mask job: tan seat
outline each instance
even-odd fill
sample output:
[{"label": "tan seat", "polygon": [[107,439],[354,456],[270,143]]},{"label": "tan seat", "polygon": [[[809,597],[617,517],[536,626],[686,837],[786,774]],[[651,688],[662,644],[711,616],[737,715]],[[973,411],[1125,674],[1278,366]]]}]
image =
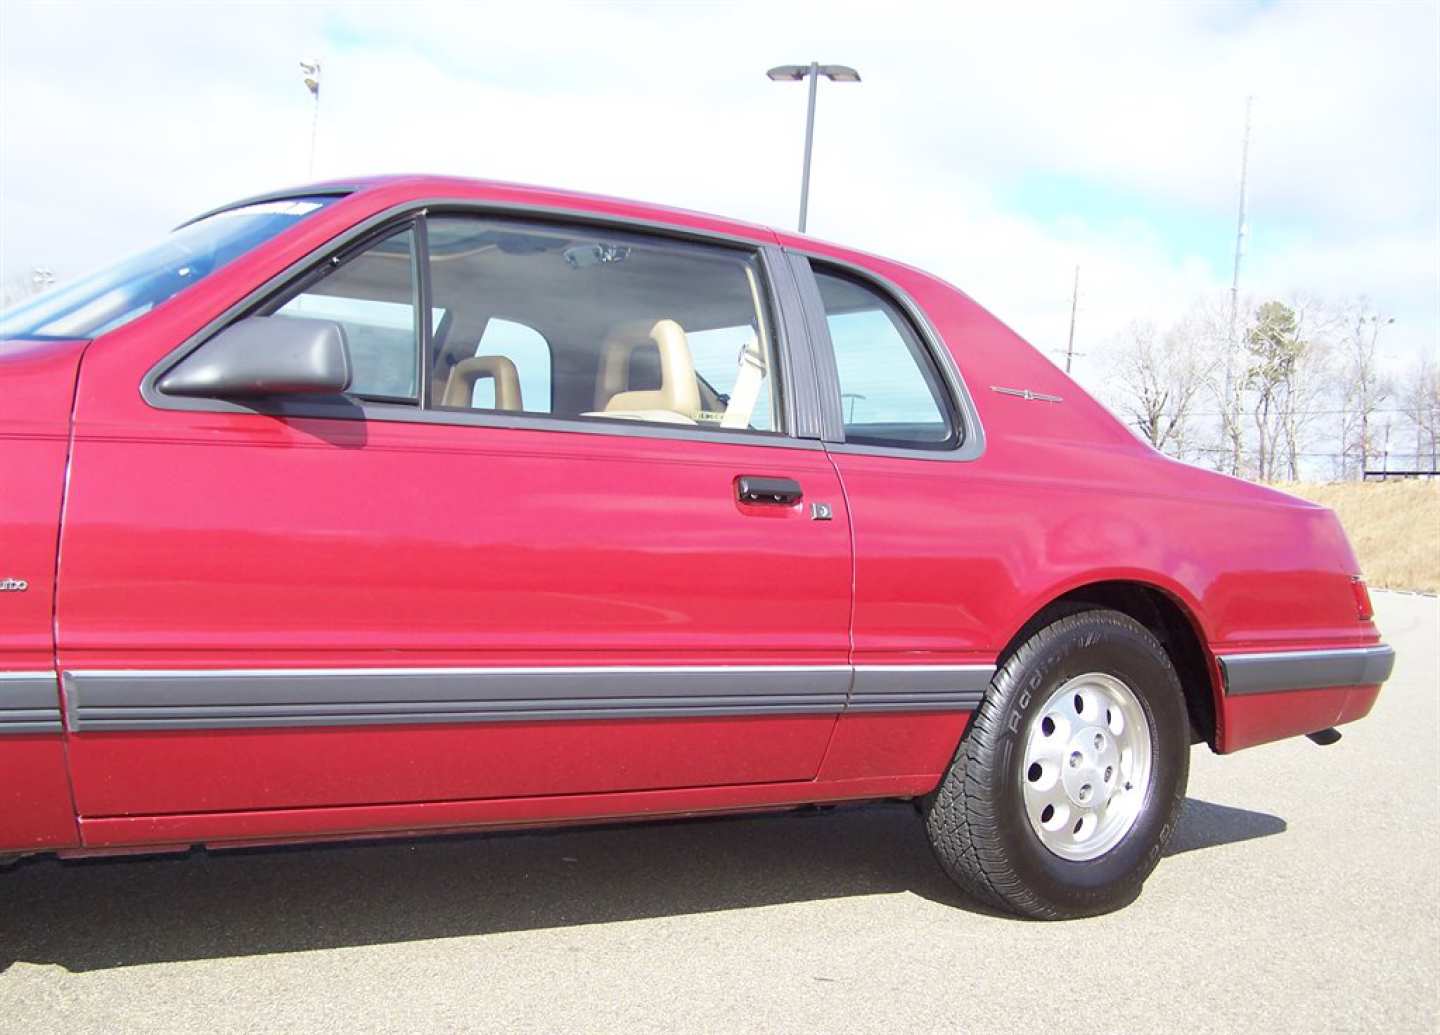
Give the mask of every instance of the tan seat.
[{"label": "tan seat", "polygon": [[[612,331],[604,343],[596,392],[597,412],[586,415],[694,424],[701,410],[701,400],[693,359],[684,330],[674,320],[662,319],[657,321],[625,325]],[[660,386],[656,389],[631,389],[629,383],[633,354],[637,349],[651,346],[658,350],[660,362]]]},{"label": "tan seat", "polygon": [[495,409],[513,412],[524,411],[518,370],[512,360],[503,356],[476,356],[460,360],[451,370],[439,404],[446,407],[472,408],[475,385],[483,378],[490,378],[494,380]]}]

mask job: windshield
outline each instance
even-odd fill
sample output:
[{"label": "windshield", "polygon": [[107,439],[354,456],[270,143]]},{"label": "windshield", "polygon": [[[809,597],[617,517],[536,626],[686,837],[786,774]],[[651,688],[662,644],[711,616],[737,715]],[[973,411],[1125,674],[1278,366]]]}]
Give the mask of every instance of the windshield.
[{"label": "windshield", "polygon": [[217,213],[177,229],[158,244],[81,279],[28,300],[0,314],[0,339],[17,338],[62,339],[95,337],[128,323],[330,202],[334,197],[302,197],[251,204]]}]

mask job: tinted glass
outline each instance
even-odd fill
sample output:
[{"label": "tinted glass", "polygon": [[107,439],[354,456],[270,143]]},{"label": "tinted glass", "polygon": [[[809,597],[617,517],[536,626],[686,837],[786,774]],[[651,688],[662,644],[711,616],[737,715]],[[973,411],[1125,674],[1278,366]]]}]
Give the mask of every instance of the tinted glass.
[{"label": "tinted glass", "polygon": [[340,323],[345,331],[353,367],[351,395],[380,400],[414,401],[417,396],[418,345],[419,337],[415,283],[414,232],[408,228],[373,245],[328,274],[266,308],[275,315],[325,319]]},{"label": "tinted glass", "polygon": [[907,448],[952,449],[959,441],[948,397],[930,356],[908,321],[886,297],[870,287],[852,279],[816,270],[816,278],[824,305],[838,370],[846,442]]},{"label": "tinted glass", "polygon": [[0,314],[0,338],[90,338],[116,328],[140,316],[334,200],[326,197],[304,197],[248,205],[212,215],[176,230],[157,245],[70,284],[63,285]]},{"label": "tinted glass", "polygon": [[750,253],[606,233],[459,216],[435,216],[427,222],[433,303],[447,314],[444,328],[437,325],[431,359],[431,399],[438,408],[545,413],[569,419],[633,421],[712,429],[776,431],[775,376],[758,264]]}]

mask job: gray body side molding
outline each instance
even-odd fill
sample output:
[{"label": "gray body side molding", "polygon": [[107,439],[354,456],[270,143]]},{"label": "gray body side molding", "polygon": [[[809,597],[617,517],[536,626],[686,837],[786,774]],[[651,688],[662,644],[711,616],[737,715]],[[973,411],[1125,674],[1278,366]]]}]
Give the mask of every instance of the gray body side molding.
[{"label": "gray body side molding", "polygon": [[0,734],[48,733],[61,731],[61,714],[59,706],[57,677],[55,672],[0,672]]},{"label": "gray body side molding", "polygon": [[1389,679],[1394,663],[1394,649],[1384,644],[1362,648],[1221,655],[1219,659],[1225,677],[1226,693],[1233,696],[1274,692],[1378,685]]},{"label": "gray body side molding", "polygon": [[63,675],[70,729],[80,733],[121,730],[487,722],[615,718],[652,718],[841,713],[849,706],[858,710],[969,710],[977,706],[993,666],[834,667],[745,666],[421,669],[66,671]]},{"label": "gray body side molding", "polygon": [[994,666],[862,666],[856,668],[853,690],[847,711],[864,711],[973,710],[979,706],[995,672]]}]

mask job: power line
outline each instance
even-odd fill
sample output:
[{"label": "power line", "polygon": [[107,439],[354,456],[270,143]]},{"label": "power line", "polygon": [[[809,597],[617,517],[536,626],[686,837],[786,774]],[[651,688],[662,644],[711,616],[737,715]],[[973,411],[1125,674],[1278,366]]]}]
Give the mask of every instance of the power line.
[{"label": "power line", "polygon": [[[1293,416],[1304,417],[1327,416],[1359,416],[1359,410],[1353,408],[1348,410],[1344,409],[1334,410],[1293,410],[1276,416]],[[1378,408],[1367,411],[1371,414],[1396,415],[1415,417],[1415,411],[1403,408]],[[1222,411],[1189,411],[1184,415],[1198,417],[1218,417],[1227,415]],[[1162,415],[1167,416],[1173,415],[1162,411]],[[1434,412],[1428,408],[1422,412]]]}]

